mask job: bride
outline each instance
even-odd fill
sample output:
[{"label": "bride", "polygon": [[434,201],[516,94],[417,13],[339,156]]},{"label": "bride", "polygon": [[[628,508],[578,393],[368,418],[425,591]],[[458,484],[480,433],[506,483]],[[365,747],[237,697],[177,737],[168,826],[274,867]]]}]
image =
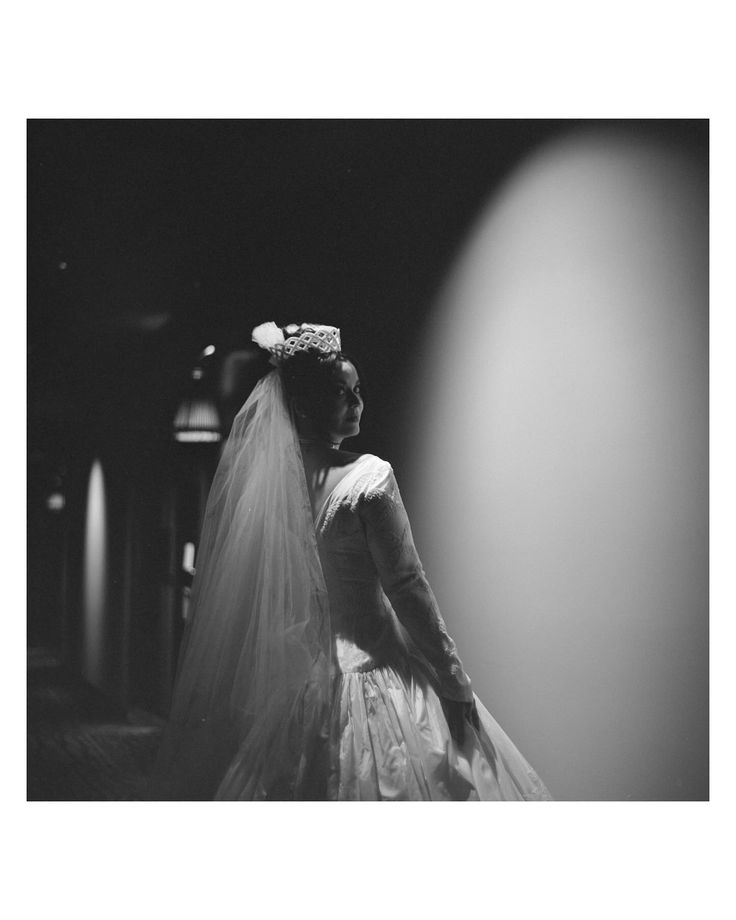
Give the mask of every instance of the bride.
[{"label": "bride", "polygon": [[271,354],[272,369],[257,385],[236,418],[212,484],[203,526],[192,600],[171,710],[152,784],[153,798],[244,800],[550,800],[544,784],[475,695],[421,566],[392,467],[379,457],[342,450],[342,441],[359,433],[363,402],[358,368],[342,351],[338,329],[306,323],[283,330],[268,322],[254,329],[253,340]]}]

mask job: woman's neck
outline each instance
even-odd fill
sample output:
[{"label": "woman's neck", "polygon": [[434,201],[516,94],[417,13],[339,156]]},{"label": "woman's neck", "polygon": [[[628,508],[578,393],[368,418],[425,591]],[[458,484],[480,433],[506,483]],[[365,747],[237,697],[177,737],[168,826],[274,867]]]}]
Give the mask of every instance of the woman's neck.
[{"label": "woman's neck", "polygon": [[336,450],[340,448],[342,439],[335,439],[331,436],[322,433],[317,431],[310,419],[297,417],[296,424],[299,440],[303,450]]},{"label": "woman's neck", "polygon": [[299,437],[300,444],[303,450],[339,450],[341,442],[330,441],[330,440],[319,438],[307,438]]}]

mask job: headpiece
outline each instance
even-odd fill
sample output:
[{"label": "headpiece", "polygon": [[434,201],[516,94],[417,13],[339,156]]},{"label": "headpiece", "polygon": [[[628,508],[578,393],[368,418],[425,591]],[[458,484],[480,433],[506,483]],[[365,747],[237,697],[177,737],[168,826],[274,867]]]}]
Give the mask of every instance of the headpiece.
[{"label": "headpiece", "polygon": [[341,350],[340,330],[331,326],[311,323],[291,324],[282,329],[272,322],[267,322],[256,327],[252,333],[252,340],[261,347],[271,353],[270,363],[278,366],[290,357],[299,352],[315,351],[325,354],[334,354]]}]

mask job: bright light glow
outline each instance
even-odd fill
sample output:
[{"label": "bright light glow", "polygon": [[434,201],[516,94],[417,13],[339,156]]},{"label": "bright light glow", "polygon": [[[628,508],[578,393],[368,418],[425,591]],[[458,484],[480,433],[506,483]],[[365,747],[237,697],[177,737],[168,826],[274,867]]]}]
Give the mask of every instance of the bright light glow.
[{"label": "bright light glow", "polygon": [[708,720],[707,284],[708,248],[707,184],[698,167],[676,151],[629,136],[594,133],[573,136],[540,152],[518,171],[479,222],[440,300],[428,339],[416,346],[422,357],[407,427],[412,460],[403,486],[419,549],[476,690],[559,799],[695,799],[707,796]]},{"label": "bright light glow", "polygon": [[212,399],[197,397],[184,399],[178,408],[174,423],[174,436],[176,440],[186,442],[215,442],[221,440],[220,423],[219,413]]},{"label": "bright light glow", "polygon": [[48,509],[55,512],[63,510],[65,506],[65,498],[63,494],[59,493],[51,493],[46,500],[46,504]]},{"label": "bright light glow", "polygon": [[216,350],[214,345],[208,345],[203,351],[203,356],[205,357],[210,356],[215,353]]},{"label": "bright light glow", "polygon": [[88,485],[84,557],[84,599],[83,674],[89,682],[99,686],[102,682],[104,674],[104,649],[107,608],[107,521],[105,487],[102,468],[99,460],[95,460],[92,466]]},{"label": "bright light glow", "polygon": [[185,542],[183,550],[182,568],[188,572],[192,571],[194,567],[195,547],[192,542]]},{"label": "bright light glow", "polygon": [[183,442],[194,442],[211,443],[220,441],[222,437],[220,433],[211,431],[177,431],[174,436],[176,441]]}]

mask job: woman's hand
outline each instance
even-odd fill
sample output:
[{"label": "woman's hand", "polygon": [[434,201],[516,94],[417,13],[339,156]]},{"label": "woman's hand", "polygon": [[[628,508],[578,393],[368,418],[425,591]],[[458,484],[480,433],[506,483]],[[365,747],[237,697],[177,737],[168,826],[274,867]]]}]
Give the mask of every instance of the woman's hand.
[{"label": "woman's hand", "polygon": [[465,737],[465,725],[466,721],[477,730],[481,727],[475,701],[469,702],[458,701],[441,698],[442,707],[453,739],[457,744],[463,745]]}]

